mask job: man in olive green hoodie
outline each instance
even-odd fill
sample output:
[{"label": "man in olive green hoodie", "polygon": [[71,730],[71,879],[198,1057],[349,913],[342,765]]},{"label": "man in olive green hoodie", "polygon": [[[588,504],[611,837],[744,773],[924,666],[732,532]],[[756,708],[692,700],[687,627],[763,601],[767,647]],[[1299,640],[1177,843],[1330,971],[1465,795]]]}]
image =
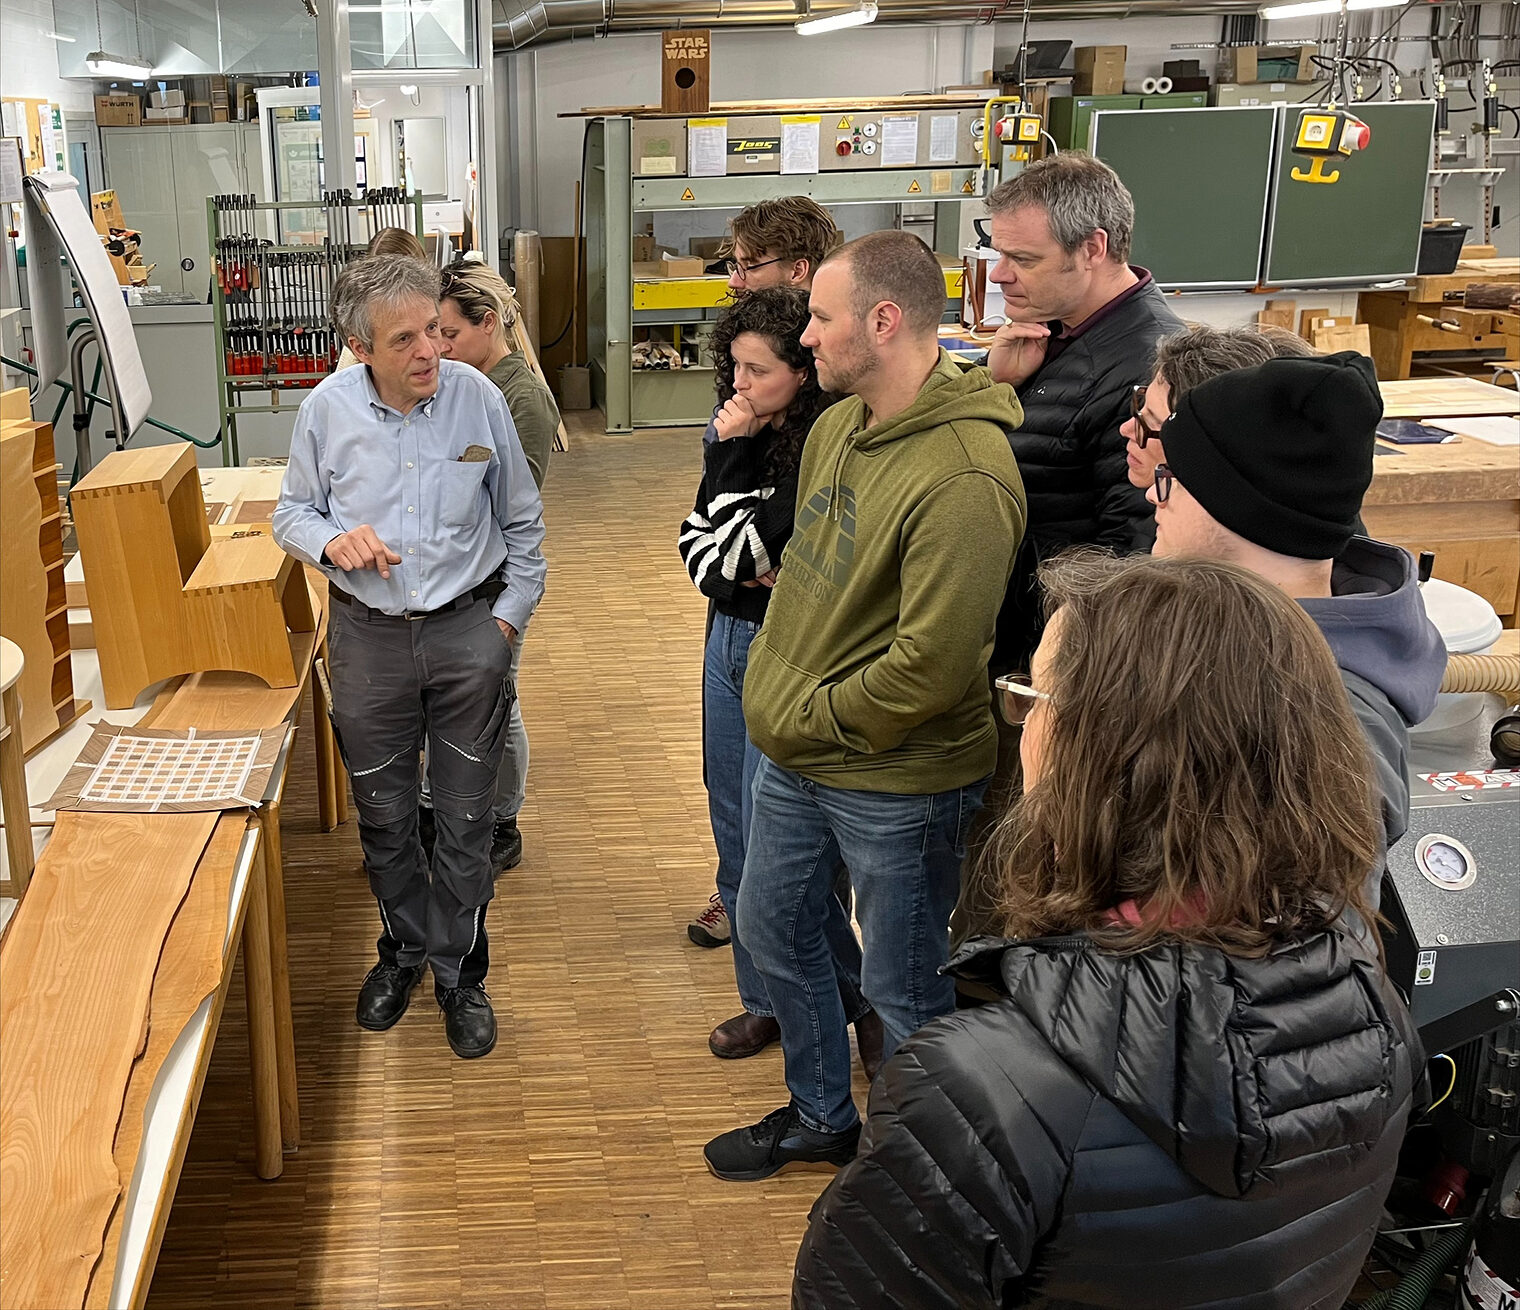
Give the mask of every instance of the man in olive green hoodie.
[{"label": "man in olive green hoodie", "polygon": [[839,862],[851,869],[864,948],[863,990],[886,1026],[886,1054],[923,1023],[954,1008],[953,985],[942,975],[967,832],[995,763],[997,739],[986,672],[998,612],[1025,524],[1025,495],[1006,435],[1022,418],[1013,390],[981,368],[962,370],[937,344],[945,290],[939,261],[917,237],[889,230],[847,244],[822,264],[814,280],[804,344],[813,349],[823,387],[850,397],[819,417],[803,450],[795,533],[786,548],[765,622],[750,649],[743,704],[750,737],[763,754],[753,788],[753,818],[736,913],[780,1026],[790,1103],[755,1124],[716,1137],[704,1151],[711,1172],[737,1182],[765,1178],[791,1164],[841,1164],[853,1156],[859,1135],[846,1025],[824,929],[826,900]]}]

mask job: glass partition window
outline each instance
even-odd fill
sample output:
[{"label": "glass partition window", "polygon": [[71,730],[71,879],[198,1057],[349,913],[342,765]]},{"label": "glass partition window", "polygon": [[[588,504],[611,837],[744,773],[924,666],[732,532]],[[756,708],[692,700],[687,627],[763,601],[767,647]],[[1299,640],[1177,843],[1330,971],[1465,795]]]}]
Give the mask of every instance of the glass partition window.
[{"label": "glass partition window", "polygon": [[[183,0],[139,0],[135,11],[129,0],[52,0],[57,32],[71,40],[59,44],[59,74],[64,77],[90,77],[84,57],[97,48],[150,60],[160,77],[226,74],[283,73],[316,69],[318,61],[316,23],[297,0],[217,0],[213,3],[187,3]],[[357,70],[479,69],[476,0],[359,0],[349,6],[352,67]]]},{"label": "glass partition window", "polygon": [[476,7],[474,0],[360,0],[349,5],[350,43],[354,70],[386,69],[438,69],[477,68]]}]

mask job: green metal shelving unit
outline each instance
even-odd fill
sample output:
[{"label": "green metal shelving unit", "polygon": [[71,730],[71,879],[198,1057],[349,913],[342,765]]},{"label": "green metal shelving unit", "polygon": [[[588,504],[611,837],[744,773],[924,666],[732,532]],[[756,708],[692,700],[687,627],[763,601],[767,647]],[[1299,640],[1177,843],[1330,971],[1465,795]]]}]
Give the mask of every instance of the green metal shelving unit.
[{"label": "green metal shelving unit", "polygon": [[[712,304],[635,309],[632,243],[636,215],[736,208],[785,195],[807,195],[822,204],[935,204],[949,236],[935,244],[956,243],[960,205],[984,198],[986,182],[976,167],[954,166],[828,171],[811,174],[735,174],[713,177],[635,177],[632,170],[632,118],[611,116],[587,120],[583,185],[587,255],[588,346],[594,399],[604,412],[608,432],[627,432],[639,427],[705,425],[712,412],[715,385],[711,367],[643,371],[632,367],[634,330],[647,327],[693,328],[713,320],[724,301],[715,293],[724,280],[717,278]],[[671,286],[691,288],[684,280]]]}]

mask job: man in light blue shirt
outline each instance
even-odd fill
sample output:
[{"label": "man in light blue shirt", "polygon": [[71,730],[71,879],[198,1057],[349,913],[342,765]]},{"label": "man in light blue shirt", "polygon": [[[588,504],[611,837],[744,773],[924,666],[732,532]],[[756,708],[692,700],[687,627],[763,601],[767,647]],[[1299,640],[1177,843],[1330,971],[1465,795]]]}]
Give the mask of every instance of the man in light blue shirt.
[{"label": "man in light blue shirt", "polygon": [[[513,699],[512,655],[542,594],[546,575],[541,501],[500,390],[483,374],[440,356],[437,271],[407,256],[378,256],[352,264],[334,284],[331,313],[342,336],[364,367],[342,370],[321,383],[301,405],[273,530],[283,549],[328,574],[332,601],[329,629],[333,719],[351,777],[367,873],[380,909],[379,961],[361,986],[356,1015],[361,1027],[380,1032],[398,1021],[429,964],[450,1045],[462,1059],[486,1055],[496,1043],[496,1021],[483,985],[489,963],[484,919],[493,884],[490,862],[495,784]],[[426,744],[437,831],[431,878],[418,836],[419,753]]]}]

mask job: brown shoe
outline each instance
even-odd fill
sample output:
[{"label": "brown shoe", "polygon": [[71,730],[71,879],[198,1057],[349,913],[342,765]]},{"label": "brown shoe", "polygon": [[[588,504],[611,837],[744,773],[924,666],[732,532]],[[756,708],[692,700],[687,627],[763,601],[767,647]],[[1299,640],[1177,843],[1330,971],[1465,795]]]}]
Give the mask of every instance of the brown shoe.
[{"label": "brown shoe", "polygon": [[873,1081],[879,1071],[883,1061],[884,1030],[882,1022],[876,1011],[872,1010],[862,1015],[854,1024],[857,1047],[863,1068],[869,1081]]},{"label": "brown shoe", "polygon": [[709,1039],[709,1048],[714,1055],[723,1059],[739,1059],[753,1056],[780,1039],[779,1023],[773,1018],[754,1015],[746,1011],[722,1023],[712,1030]]}]

